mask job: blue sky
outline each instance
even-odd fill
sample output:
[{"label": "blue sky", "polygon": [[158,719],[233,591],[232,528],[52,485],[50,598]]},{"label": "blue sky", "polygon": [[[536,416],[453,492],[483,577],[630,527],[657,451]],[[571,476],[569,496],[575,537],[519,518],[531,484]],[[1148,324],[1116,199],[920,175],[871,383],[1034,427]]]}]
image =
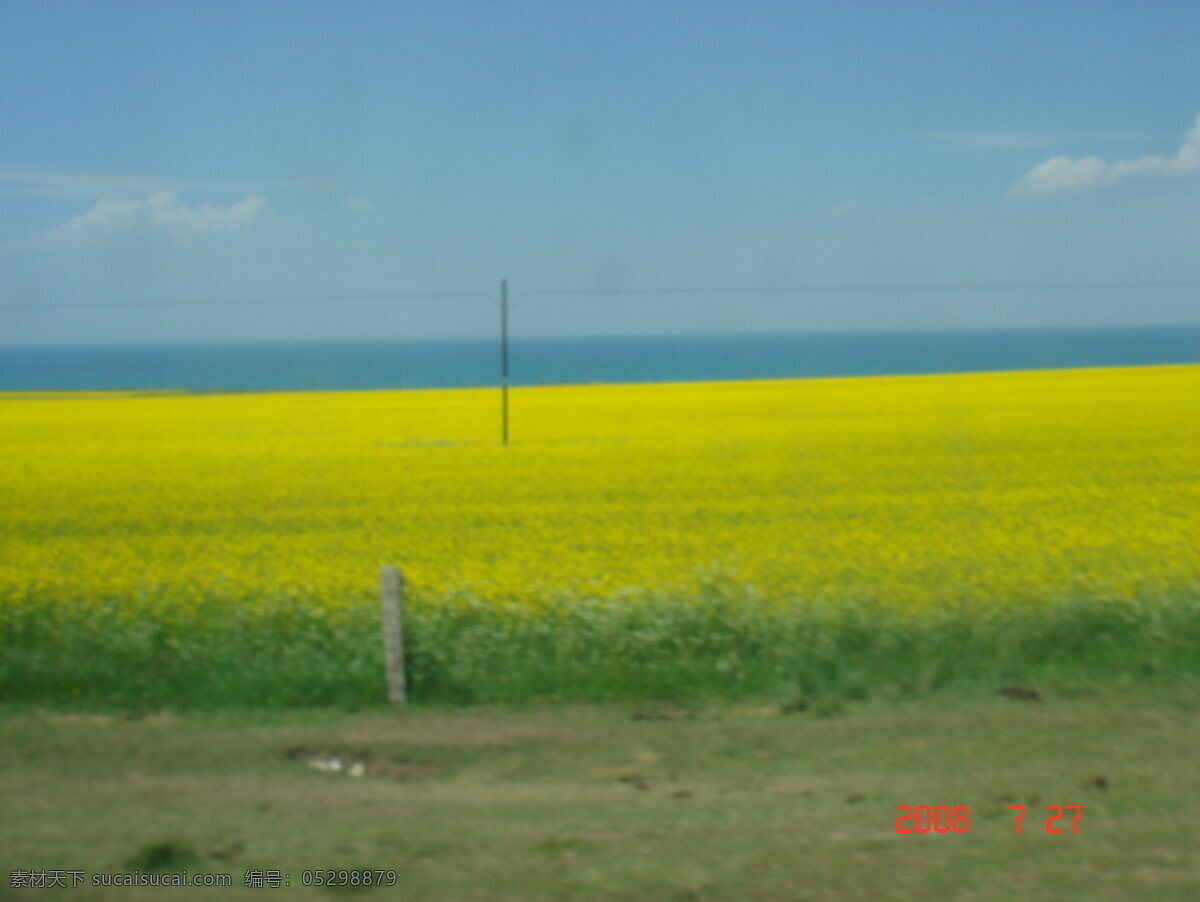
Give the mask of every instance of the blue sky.
[{"label": "blue sky", "polygon": [[1046,290],[811,292],[803,294],[524,296],[533,289],[1185,281],[1200,277],[1200,3],[772,3],[694,2],[90,3],[0,2],[0,304],[27,308],[0,310],[0,344],[487,335],[494,332],[495,306],[485,298],[120,308],[114,302],[367,295],[428,290],[494,293],[500,277],[510,279],[518,334],[1171,323],[1200,322],[1199,286]]}]

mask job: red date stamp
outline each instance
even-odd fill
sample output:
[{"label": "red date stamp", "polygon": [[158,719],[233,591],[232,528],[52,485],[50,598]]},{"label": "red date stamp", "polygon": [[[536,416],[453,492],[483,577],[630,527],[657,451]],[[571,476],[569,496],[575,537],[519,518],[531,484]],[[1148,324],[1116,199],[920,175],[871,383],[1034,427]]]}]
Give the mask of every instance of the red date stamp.
[{"label": "red date stamp", "polygon": [[[900,815],[894,820],[897,834],[934,833],[965,833],[970,831],[970,808],[964,805],[953,806],[903,805],[896,808]],[[1044,819],[1044,832],[1048,834],[1059,834],[1068,832],[1068,825],[1062,821],[1070,814],[1069,832],[1078,834],[1083,812],[1083,805],[1045,805],[1047,815]],[[1014,833],[1021,834],[1025,831],[1026,805],[1012,804],[1008,808],[1014,812]]]}]

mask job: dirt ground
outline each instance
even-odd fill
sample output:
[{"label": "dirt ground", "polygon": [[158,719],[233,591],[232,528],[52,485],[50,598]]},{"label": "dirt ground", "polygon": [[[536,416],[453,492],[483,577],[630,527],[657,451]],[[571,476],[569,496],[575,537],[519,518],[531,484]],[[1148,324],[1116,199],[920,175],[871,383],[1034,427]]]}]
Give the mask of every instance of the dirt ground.
[{"label": "dirt ground", "polygon": [[[342,712],[320,711],[134,715],[0,709],[1,899],[133,900],[386,898],[424,900],[910,900],[931,892],[946,900],[1194,900],[1200,897],[1200,691],[1172,689],[1072,694],[1041,689],[1037,697],[980,693],[854,706],[832,717],[783,712],[778,702],[688,708],[644,706]],[[968,806],[966,831],[897,833],[897,806]],[[227,888],[97,886],[114,874],[181,874],[229,874]],[[362,880],[366,870],[390,887],[305,886],[324,875],[336,884]],[[1045,828],[1057,805],[1083,806],[1076,833],[1071,810]],[[20,888],[12,883],[61,879],[76,888]],[[1020,835],[1012,805],[1025,805]]]}]

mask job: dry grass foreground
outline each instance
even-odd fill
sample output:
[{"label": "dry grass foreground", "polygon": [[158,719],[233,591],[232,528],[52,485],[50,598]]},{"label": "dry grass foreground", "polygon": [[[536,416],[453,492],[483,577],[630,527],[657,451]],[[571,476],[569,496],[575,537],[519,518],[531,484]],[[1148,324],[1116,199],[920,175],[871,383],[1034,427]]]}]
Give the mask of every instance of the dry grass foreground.
[{"label": "dry grass foreground", "polygon": [[[434,900],[908,900],[925,897],[976,902],[1063,900],[1180,902],[1200,898],[1200,689],[1193,687],[1077,695],[1042,689],[1041,697],[954,694],[891,704],[867,703],[831,719],[782,712],[777,705],[667,709],[623,706],[357,713],[310,712],[131,717],[7,710],[0,722],[0,792],[7,812],[0,826],[0,866],[112,872],[156,868],[233,874],[233,888],[10,890],[6,878],[0,899],[140,900],[381,898]],[[972,818],[969,833],[896,835],[895,807],[906,804],[969,805]],[[389,890],[319,890],[300,886],[303,868],[395,868],[399,882]],[[1042,818],[1047,804],[1084,805],[1079,834],[1046,835]],[[246,889],[242,875],[253,868],[280,870],[292,879],[289,889]],[[1024,834],[1014,834],[1012,803],[1028,805]],[[346,762],[340,771],[318,769],[313,763],[336,756]]]}]

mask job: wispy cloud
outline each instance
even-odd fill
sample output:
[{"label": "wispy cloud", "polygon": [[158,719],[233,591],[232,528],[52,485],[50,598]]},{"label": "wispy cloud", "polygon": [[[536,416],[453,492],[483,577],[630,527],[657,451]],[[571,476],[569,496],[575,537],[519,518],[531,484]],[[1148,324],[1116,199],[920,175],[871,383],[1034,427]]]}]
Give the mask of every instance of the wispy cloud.
[{"label": "wispy cloud", "polygon": [[1056,145],[1071,141],[1102,141],[1106,142],[1140,140],[1160,136],[1130,132],[1055,132],[1005,127],[987,129],[965,130],[917,130],[912,133],[921,137],[934,140],[951,149],[971,151],[989,151],[1022,150]]},{"label": "wispy cloud", "polygon": [[[84,201],[105,201],[144,200],[147,196],[161,192],[204,192],[210,194],[255,195],[264,193],[263,187],[245,183],[140,174],[123,174],[49,171],[24,168],[0,167],[0,195]],[[301,179],[273,182],[264,186],[273,192],[303,195],[319,199],[323,203],[339,206],[361,213],[372,213],[376,206],[371,199],[351,193],[340,182],[324,177],[316,176]]]},{"label": "wispy cloud", "polygon": [[108,235],[141,231],[167,235],[175,239],[184,239],[205,233],[235,230],[249,225],[266,206],[266,198],[260,195],[248,196],[230,205],[200,204],[191,207],[178,199],[172,191],[154,191],[143,199],[120,200],[104,199],[97,201],[90,210],[28,240],[26,246],[43,247],[68,243],[83,243]]},{"label": "wispy cloud", "polygon": [[[90,208],[55,227],[7,245],[8,250],[24,250],[79,243],[122,232],[171,235],[175,239],[244,227],[254,220],[268,203],[262,187],[243,183],[149,175],[51,171],[0,166],[0,197],[33,197],[90,203]],[[274,192],[317,199],[324,206],[338,207],[364,215],[376,210],[373,200],[349,192],[339,183],[328,178],[314,177],[304,179],[272,182],[265,186]],[[191,206],[178,197],[187,191],[229,196],[229,203],[202,202]]]},{"label": "wispy cloud", "polygon": [[372,200],[349,193],[340,181],[320,176],[312,176],[306,178],[284,183],[282,187],[302,193],[325,204],[338,205],[362,213],[372,213],[377,208]]},{"label": "wispy cloud", "polygon": [[1096,156],[1074,158],[1066,156],[1051,157],[1030,169],[1011,189],[1012,193],[1027,196],[1038,196],[1066,192],[1074,192],[1117,183],[1125,179],[1145,176],[1160,177],[1176,177],[1200,171],[1200,116],[1197,116],[1193,128],[1187,135],[1182,145],[1174,155],[1149,155],[1131,160],[1106,161]]},{"label": "wispy cloud", "polygon": [[11,195],[100,200],[146,195],[160,191],[185,191],[192,190],[225,193],[250,193],[256,189],[246,184],[139,174],[73,173],[17,168],[0,168],[0,186],[5,194]]}]

